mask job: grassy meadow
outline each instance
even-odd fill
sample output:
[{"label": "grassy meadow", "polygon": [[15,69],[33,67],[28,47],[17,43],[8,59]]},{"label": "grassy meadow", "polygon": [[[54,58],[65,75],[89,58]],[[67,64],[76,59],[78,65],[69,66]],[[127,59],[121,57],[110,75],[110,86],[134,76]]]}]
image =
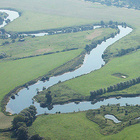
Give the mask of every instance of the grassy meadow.
[{"label": "grassy meadow", "polygon": [[[137,106],[128,106],[112,105],[108,105],[106,106],[101,106],[99,109],[91,110],[86,111],[86,115],[87,119],[88,119],[98,124],[99,125],[101,134],[106,135],[110,135],[118,133],[124,129],[125,128],[135,124],[139,124],[140,122],[140,120],[138,119],[140,115],[139,110],[140,112],[140,107],[136,105]],[[104,115],[111,115],[115,117],[116,119],[118,121],[115,121],[115,119],[109,119]]]},{"label": "grassy meadow", "polygon": [[[22,12],[22,15],[16,20],[4,27],[7,31],[13,31],[17,32],[26,31],[35,31],[39,30],[57,28],[94,23],[98,23],[102,20],[106,22],[111,20],[121,22],[125,22],[133,28],[133,32],[129,35],[123,38],[107,48],[106,52],[112,54],[117,54],[120,49],[136,48],[140,43],[140,11],[132,9],[110,7],[96,3],[86,2],[82,0],[19,0],[6,0],[4,1],[0,1],[0,8],[12,8]],[[0,46],[0,52],[5,52],[13,57],[20,57],[44,53],[45,52],[52,52],[61,51],[67,48],[79,48],[78,50],[58,53],[50,55],[29,58],[18,60],[14,60],[0,61],[0,102],[8,92],[16,87],[46,74],[50,71],[57,67],[78,56],[82,51],[86,44],[92,42],[89,36],[95,31],[84,31],[86,32],[81,32],[70,34],[57,35],[31,38],[32,37],[26,37],[25,42],[20,43],[16,41],[14,44],[4,46]],[[118,138],[122,140],[131,140],[140,139],[139,128],[140,130],[140,124],[133,125],[116,134],[105,136],[101,135],[99,126],[96,123],[92,122],[86,118],[86,112],[80,112],[76,113],[48,115],[40,115],[29,129],[30,134],[38,133],[41,136],[53,139],[74,139],[117,140]],[[73,96],[72,92],[77,93],[83,96],[89,96],[89,92],[115,84],[119,82],[129,80],[140,76],[140,51],[137,51],[124,56],[116,58],[111,58],[109,62],[102,68],[87,75],[82,76],[54,86],[51,89],[52,93],[54,92],[63,91],[59,94],[65,95],[67,92],[69,96]],[[139,93],[140,89],[140,85],[139,84],[122,91],[110,93],[112,94],[125,93]],[[7,123],[1,123],[5,121],[2,112],[0,115],[0,127],[9,127],[11,123],[12,118],[6,117]],[[114,30],[98,29],[101,33],[94,33],[97,35],[95,39],[99,39],[103,35],[111,32]],[[123,73],[129,76],[125,79],[113,76],[114,73]],[[0,139],[9,139],[9,133],[0,133]],[[3,42],[1,39],[0,44]]]},{"label": "grassy meadow", "polygon": [[[51,70],[61,65],[75,57],[81,53],[81,49],[77,50],[61,53],[51,55],[35,57],[33,58],[28,58],[19,60],[2,62],[0,64],[0,86],[0,101],[1,101],[5,94],[6,94],[16,87],[25,83],[29,81],[37,78],[46,74]],[[65,59],[62,58],[62,54],[63,56]]]},{"label": "grassy meadow", "polygon": [[5,116],[1,111],[0,114],[0,129],[4,129],[12,126],[11,120],[12,121],[14,117],[9,116]]},{"label": "grassy meadow", "polygon": [[61,51],[74,48],[83,49],[85,48],[86,44],[90,44],[91,42],[92,41],[100,39],[104,37],[105,36],[107,36],[116,31],[117,30],[113,29],[109,28],[110,29],[105,28],[103,29],[99,29],[86,31],[73,33],[62,34],[56,35],[52,35],[40,37],[36,37],[32,38],[31,36],[25,37],[25,41],[23,42],[19,42],[17,38],[13,44],[11,39],[8,39],[0,40],[0,44],[4,43],[5,41],[9,41],[10,43],[6,45],[0,46],[0,52],[4,52],[9,56],[11,56],[11,58],[22,57],[26,57],[31,55],[35,55],[47,53],[52,52]]},{"label": "grassy meadow", "polygon": [[0,139],[3,140],[16,140],[16,138],[11,138],[11,134],[13,133],[10,132],[2,132],[4,133],[0,133]]},{"label": "grassy meadow", "polygon": [[[0,80],[1,78],[0,85],[0,101],[1,101],[5,94],[6,94],[16,87],[46,74],[50,71],[54,69],[76,57],[82,52],[86,44],[90,44],[92,39],[96,40],[108,35],[109,35],[116,30],[110,29],[97,29],[97,30],[81,32],[72,34],[73,33],[69,34],[56,35],[40,37],[30,38],[32,37],[27,37],[25,42],[18,42],[4,46],[0,47],[1,50],[5,50],[5,52],[12,53],[12,57],[20,57],[38,54],[45,53],[45,50],[49,52],[51,51],[52,52],[61,51],[65,49],[78,48],[78,50],[57,53],[49,55],[41,56],[30,58],[15,60],[9,60],[2,61],[1,59],[0,65],[1,69],[0,70]],[[22,50],[26,50],[25,52]]]},{"label": "grassy meadow", "polygon": [[[53,101],[51,102],[67,101],[73,99],[77,99],[81,98],[85,100],[86,96],[90,96],[90,91],[98,90],[98,89],[102,88],[107,88],[108,86],[112,86],[118,83],[127,81],[139,77],[140,73],[139,68],[140,70],[140,64],[139,66],[140,58],[140,51],[136,51],[138,52],[131,53],[131,54],[120,57],[115,58],[100,69],[96,71],[94,71],[89,74],[72,79],[65,82],[60,83],[49,88],[53,97]],[[136,84],[138,85],[133,86],[123,90],[124,91],[117,91],[109,93],[103,94],[103,96],[122,94],[139,94],[140,88],[140,84]],[[37,95],[36,98],[39,102],[43,101],[46,93],[46,91],[43,91],[42,94]],[[128,76],[127,78],[123,78],[114,76],[115,73],[121,73]]]},{"label": "grassy meadow", "polygon": [[[81,18],[68,17],[56,15],[52,15],[35,12],[37,13],[35,13],[31,11],[26,11],[28,12],[23,12],[22,16],[20,17],[16,20],[16,24],[14,23],[10,23],[6,28],[6,30],[11,31],[15,31],[19,32],[20,30],[20,32],[25,31],[31,31],[38,30],[49,29],[65,27],[78,25],[82,25],[88,23],[92,23],[91,20],[87,20],[87,21]],[[36,24],[31,24],[31,23],[35,23]],[[21,25],[22,22],[22,27]]]},{"label": "grassy meadow", "polygon": [[28,0],[22,0],[19,2],[18,0],[14,0],[14,3],[9,0],[5,1],[0,2],[1,8],[9,7],[14,8],[22,12],[22,16],[11,23],[7,26],[5,28],[6,30],[11,31],[31,31],[45,29],[64,27],[69,26],[85,24],[93,23],[97,23],[101,21],[101,20],[106,21],[112,20],[115,21],[121,22],[125,22],[129,25],[131,25],[134,29],[133,33],[122,39],[117,43],[107,49],[108,53],[117,53],[120,49],[125,48],[129,48],[136,47],[140,42],[139,38],[140,36],[140,29],[139,25],[140,21],[140,11],[138,10],[123,8],[119,8],[111,6],[107,6],[103,5],[97,3],[85,2],[81,0],[58,0],[60,1],[54,0],[51,1],[47,0],[32,0],[34,1]]},{"label": "grassy meadow", "polygon": [[41,135],[39,136],[49,137],[53,140],[58,139],[58,140],[63,139],[71,139],[75,140],[82,139],[94,139],[92,138],[97,139],[104,137],[100,134],[98,125],[92,122],[86,118],[85,112],[80,112],[78,113],[61,114],[51,115],[47,115],[49,116],[43,115],[39,116],[33,124],[29,129],[29,133],[32,134],[38,133]]},{"label": "grassy meadow", "polygon": [[139,24],[138,24],[140,20],[139,15],[140,17],[140,11],[135,10],[131,9],[111,7],[106,6],[95,3],[94,4],[90,2],[85,2],[81,0],[58,0],[60,1],[54,0],[51,1],[47,0],[25,0],[17,1],[19,0],[14,0],[14,3],[9,0],[5,1],[0,1],[1,8],[9,7],[14,8],[22,12],[24,14],[23,15],[12,23],[9,24],[6,28],[7,30],[18,31],[38,30],[43,29],[57,28],[59,27],[70,26],[95,22],[98,22],[102,20],[107,21],[112,20],[120,22],[127,22],[127,24],[135,25],[135,26],[139,27]]},{"label": "grassy meadow", "polygon": [[35,134],[37,133],[46,138],[50,138],[53,140],[57,139],[59,140],[66,139],[71,140],[69,139],[78,140],[84,139],[91,140],[91,139],[98,140],[118,140],[118,138],[121,140],[136,140],[140,139],[139,131],[140,127],[140,124],[136,124],[125,128],[120,132],[116,134],[106,136],[101,134],[99,126],[95,123],[86,118],[86,112],[79,112],[77,113],[62,114],[50,115],[42,115],[37,117],[37,118],[31,127],[29,127],[29,133],[31,134]]}]

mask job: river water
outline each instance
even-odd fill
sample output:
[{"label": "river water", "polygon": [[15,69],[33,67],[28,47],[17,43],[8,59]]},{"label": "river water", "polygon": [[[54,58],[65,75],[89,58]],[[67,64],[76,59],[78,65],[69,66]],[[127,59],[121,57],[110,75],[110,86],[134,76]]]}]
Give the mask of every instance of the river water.
[{"label": "river water", "polygon": [[[128,34],[133,30],[131,28],[127,27],[127,28],[123,28],[123,27],[119,26],[119,29],[120,29],[120,34],[116,35],[115,38],[110,38],[110,39],[106,40],[106,42],[103,42],[100,45],[97,45],[97,47],[91,51],[90,54],[88,54],[85,56],[84,61],[82,66],[76,70],[72,72],[69,72],[59,76],[55,76],[55,77],[50,77],[49,81],[43,82],[42,81],[39,81],[36,84],[29,86],[29,89],[27,89],[25,88],[19,91],[18,96],[16,96],[16,98],[14,100],[13,99],[10,99],[9,103],[7,104],[6,111],[11,112],[11,113],[19,113],[23,109],[30,106],[32,104],[32,99],[36,95],[36,90],[38,88],[39,90],[42,90],[43,87],[45,87],[47,88],[55,84],[57,84],[59,81],[62,81],[62,82],[76,77],[84,74],[87,74],[90,73],[90,72],[101,68],[102,65],[104,65],[106,63],[103,61],[102,55],[104,51],[110,45],[111,45],[116,42],[118,40],[125,36]],[[47,113],[55,113],[55,112],[59,112],[67,113],[68,112],[78,111],[78,110],[87,110],[92,108],[94,108],[94,105],[91,105],[91,103],[90,102],[83,102],[77,105],[78,104],[70,103],[70,104],[65,104],[65,105],[56,105],[52,110],[49,110],[47,108],[41,108],[38,103],[35,102],[34,104],[36,106],[37,109],[37,111],[40,114],[44,113],[46,111]],[[105,102],[101,102],[99,103],[100,105],[98,106],[98,103],[95,106],[97,106],[100,107],[100,105],[103,105]],[[107,102],[107,105],[109,102]],[[102,103],[102,104],[100,104],[100,103]]]},{"label": "river water", "polygon": [[[10,19],[11,22],[17,18],[19,17],[19,13],[15,11],[9,10],[2,10],[1,8],[0,12],[4,12],[8,14],[8,17],[4,20]],[[8,24],[4,21],[2,25],[0,25],[0,28],[4,27],[4,26]]]},{"label": "river water", "polygon": [[[132,29],[128,27],[124,28],[120,26],[119,25],[120,33],[118,34],[113,38],[107,39],[105,43],[103,40],[103,42],[90,52],[90,54],[86,54],[85,58],[84,59],[83,65],[79,68],[72,72],[70,72],[60,75],[61,76],[50,77],[49,81],[44,82],[40,81],[39,81],[33,85],[29,86],[29,90],[25,88],[19,91],[18,95],[16,95],[16,97],[13,101],[11,98],[6,107],[6,111],[9,112],[13,113],[11,114],[18,113],[25,108],[28,107],[33,104],[32,101],[33,97],[37,94],[36,91],[37,87],[40,91],[44,87],[48,88],[49,87],[53,85],[58,83],[60,81],[65,81],[76,77],[81,75],[90,73],[90,72],[101,68],[101,66],[105,64],[105,63],[102,58],[102,55],[106,48],[122,38],[132,32]],[[139,103],[140,97],[135,97],[131,98],[123,98],[117,99],[113,98],[107,99],[103,101],[100,101],[94,104],[94,105],[89,102],[81,102],[78,104],[72,103],[61,105],[55,105],[54,104],[53,109],[49,110],[46,108],[41,108],[39,104],[36,102],[34,102],[34,106],[36,106],[38,114],[49,113],[55,113],[60,111],[62,113],[66,113],[70,112],[87,110],[91,109],[95,109],[100,108],[101,105],[113,104],[117,104],[120,103],[120,105],[125,105],[126,103],[135,105]],[[6,17],[12,21],[17,18],[19,17],[19,16],[18,12],[13,11],[9,10],[0,10],[0,12],[5,12],[10,16]],[[0,27],[4,27],[6,25],[5,21]]]}]

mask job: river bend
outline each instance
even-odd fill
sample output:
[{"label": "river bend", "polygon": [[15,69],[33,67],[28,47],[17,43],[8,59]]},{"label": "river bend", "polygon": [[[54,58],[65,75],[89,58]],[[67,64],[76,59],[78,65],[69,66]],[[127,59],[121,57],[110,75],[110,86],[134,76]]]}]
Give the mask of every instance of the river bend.
[{"label": "river bend", "polygon": [[[103,40],[103,42],[90,52],[90,54],[86,54],[85,58],[84,59],[83,65],[79,68],[72,72],[65,73],[59,76],[51,77],[50,77],[49,81],[44,82],[40,81],[39,81],[33,85],[29,86],[29,90],[28,90],[25,88],[21,90],[18,92],[18,96],[16,96],[15,100],[10,99],[6,107],[6,111],[9,112],[14,113],[18,113],[25,108],[28,107],[34,103],[32,103],[32,99],[36,94],[36,90],[37,88],[41,90],[44,86],[47,88],[56,84],[60,81],[65,81],[76,77],[81,75],[90,73],[90,72],[101,68],[101,66],[105,64],[105,63],[102,58],[102,55],[106,48],[122,38],[132,32],[132,29],[128,27],[124,28],[120,26],[119,25],[120,33],[118,34],[113,38],[107,39],[105,43]],[[126,103],[131,104],[135,104],[133,105],[139,104],[140,97],[135,97],[131,98],[122,98],[118,100],[118,99],[113,98],[104,100],[105,101],[100,101],[92,105],[91,102],[82,102],[78,104],[72,103],[61,105],[54,105],[52,110],[48,110],[47,108],[41,108],[39,104],[40,103],[35,102],[34,105],[35,106],[36,106],[38,114],[49,113],[55,113],[60,111],[62,113],[66,113],[70,112],[87,110],[91,109],[95,109],[100,108],[101,105],[113,104],[117,104],[120,103],[120,105],[125,105]],[[9,10],[0,10],[0,12],[6,12],[9,16],[6,18],[11,20],[12,21],[20,16],[19,15],[18,12],[13,11]],[[6,24],[4,21],[3,25],[0,26],[0,28],[5,26]]]}]

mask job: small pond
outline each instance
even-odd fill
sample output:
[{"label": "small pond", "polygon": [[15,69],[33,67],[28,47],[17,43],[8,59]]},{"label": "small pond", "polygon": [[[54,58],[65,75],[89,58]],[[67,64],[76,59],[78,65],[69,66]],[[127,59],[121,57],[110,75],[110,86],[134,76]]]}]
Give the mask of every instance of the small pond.
[{"label": "small pond", "polygon": [[108,115],[103,116],[107,119],[109,119],[114,121],[114,123],[118,123],[122,122],[118,120],[115,116],[107,114]]}]

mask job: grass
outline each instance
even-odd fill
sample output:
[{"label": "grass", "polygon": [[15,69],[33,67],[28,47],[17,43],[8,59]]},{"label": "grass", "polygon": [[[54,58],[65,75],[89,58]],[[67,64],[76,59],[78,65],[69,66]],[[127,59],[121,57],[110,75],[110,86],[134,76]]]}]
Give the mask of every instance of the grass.
[{"label": "grass", "polygon": [[90,140],[94,138],[96,140],[118,140],[118,138],[121,140],[133,140],[131,139],[137,140],[140,138],[139,134],[140,124],[133,125],[125,128],[120,132],[119,133],[107,136],[103,135],[100,134],[100,127],[95,123],[91,121],[86,118],[86,112],[79,112],[77,113],[62,114],[50,115],[47,116],[45,115],[38,116],[34,123],[33,124],[29,129],[29,133],[33,135],[33,134],[37,133],[41,136],[48,138],[48,137],[52,139],[52,140],[56,139],[60,140],[65,139],[71,139],[76,140],[85,139]]},{"label": "grass", "polygon": [[[61,25],[61,27],[66,26],[72,26],[74,21],[76,25],[82,24],[81,20],[83,20],[85,25],[85,23],[98,22],[102,20],[106,21],[113,20],[121,22],[123,21],[128,23],[131,24],[137,24],[137,28],[138,27],[139,15],[139,11],[130,9],[129,10],[125,8],[107,7],[109,6],[102,5],[95,3],[93,4],[89,2],[87,2],[76,0],[68,1],[70,0],[60,0],[59,2],[56,0],[48,1],[50,0],[40,0],[42,1],[36,0],[22,0],[19,2],[18,0],[14,0],[14,3],[9,0],[5,1],[7,2],[0,2],[1,7],[10,7],[18,9],[23,12],[23,16],[18,19],[14,22],[10,24],[6,27],[8,29],[17,31],[25,29],[24,30],[24,31],[31,30],[38,30],[41,28],[52,28],[52,25],[54,25],[53,29],[54,28],[56,28]],[[52,21],[52,18],[54,18],[53,22],[50,23],[49,16],[51,17],[52,15],[51,21]],[[65,18],[69,18],[74,20],[66,20],[65,22]],[[60,21],[57,17],[56,19],[55,16],[61,18],[59,19],[64,18]],[[31,18],[30,15],[32,15],[33,13],[35,17]],[[40,15],[36,18],[35,14]],[[79,19],[81,19],[76,23],[75,21]],[[20,29],[15,27],[20,27]],[[16,24],[19,23],[18,25]]]},{"label": "grass", "polygon": [[108,7],[108,6],[97,4],[98,3],[85,2],[81,0],[71,0],[73,1],[65,0],[60,0],[59,2],[56,0],[48,1],[50,0],[40,0],[42,1],[36,0],[33,1],[29,0],[30,1],[25,0],[25,1],[21,0],[20,3],[18,0],[14,0],[14,3],[9,0],[0,2],[1,7],[9,7],[19,9],[21,10],[18,10],[23,12],[22,16],[13,22],[9,24],[6,28],[6,30],[18,31],[22,30],[23,31],[46,29],[70,26],[75,25],[84,24],[93,22],[96,23],[101,21],[102,20],[107,21],[111,20],[121,22],[125,22],[133,27],[134,29],[133,33],[127,37],[126,37],[111,47],[108,48],[108,52],[111,53],[117,53],[119,49],[124,48],[136,47],[139,43],[140,31],[139,25],[140,21],[140,11],[131,9],[113,7],[113,6]]},{"label": "grass", "polygon": [[[109,35],[116,31],[113,29],[98,29],[94,30],[85,31],[81,32],[64,34],[54,35],[39,37],[31,38],[33,37],[25,37],[25,41],[23,42],[18,42],[18,40],[17,38],[15,43],[11,43],[3,46],[0,46],[0,52],[4,52],[8,55],[13,57],[11,58],[19,57],[23,57],[31,55],[36,55],[45,53],[52,52],[60,51],[68,49],[75,48],[83,49],[86,45],[86,44],[90,44],[92,40],[96,40],[104,37],[105,36]],[[6,41],[12,42],[11,41],[11,39],[5,40],[0,40],[0,44],[1,44]],[[92,38],[90,39],[86,38],[90,36],[90,35],[94,37]],[[93,35],[94,33],[94,36]]]},{"label": "grass", "polygon": [[120,50],[122,49],[135,48],[138,46],[139,46],[140,42],[139,38],[140,30],[140,29],[137,28],[137,29],[134,28],[133,32],[129,35],[122,39],[118,41],[116,42],[118,43],[113,44],[113,45],[108,47],[105,51],[106,52],[103,52],[108,54],[110,55],[108,56],[113,58],[113,56],[115,56],[119,51]]},{"label": "grass", "polygon": [[[96,33],[101,32],[95,36],[94,40],[102,38],[105,34],[109,35],[116,30],[110,29],[98,29],[94,31],[89,31],[88,31],[72,34],[59,35],[31,38],[32,37],[27,37],[25,42],[21,43],[19,42],[5,46],[1,47],[2,50],[9,50],[6,52],[10,53],[14,53],[12,57],[21,57],[36,54],[37,50],[39,53],[44,53],[43,49],[46,48],[45,44],[50,44],[50,46],[48,45],[53,51],[58,51],[56,50],[62,51],[63,49],[67,49],[75,47],[76,47],[80,48],[78,50],[60,53],[46,56],[41,56],[32,58],[28,58],[14,61],[1,61],[0,66],[1,67],[0,72],[0,80],[1,78],[0,88],[1,92],[0,93],[0,101],[1,101],[5,94],[19,85],[21,85],[31,80],[38,78],[38,77],[46,74],[50,71],[57,67],[74,58],[78,56],[82,51],[86,44],[91,42],[91,39],[86,39],[86,37],[90,35],[92,36],[95,31]],[[12,117],[8,121],[7,119],[7,123],[11,123]],[[62,54],[65,59],[61,58]],[[27,50],[24,53],[23,50]],[[39,52],[41,49],[43,52]]]},{"label": "grass", "polygon": [[[109,135],[117,133],[124,129],[126,127],[139,123],[140,121],[140,120],[135,118],[138,118],[140,116],[139,112],[140,108],[139,106],[129,106],[121,107],[118,105],[111,105],[107,106],[101,106],[100,109],[96,110],[91,110],[87,111],[86,115],[88,119],[98,124],[100,128],[100,132],[105,135]],[[121,122],[117,123],[114,123],[114,121],[109,119],[107,119],[106,120],[105,115],[109,115],[107,114],[112,115],[119,121]]]},{"label": "grass", "polygon": [[10,116],[5,116],[1,111],[0,114],[0,129],[3,129],[11,127],[11,122],[13,119],[13,115],[12,117]]},{"label": "grass", "polygon": [[12,133],[10,132],[2,132],[4,133],[0,133],[0,139],[3,140],[17,140],[15,138],[11,138]]},{"label": "grass", "polygon": [[[81,18],[65,17],[66,16],[52,15],[39,13],[35,13],[28,11],[24,12],[23,12],[22,16],[15,21],[17,22],[10,23],[6,28],[6,30],[11,31],[15,31],[19,32],[26,31],[32,31],[37,30],[50,29],[64,27],[72,26],[77,25],[82,25],[87,23],[91,23],[91,20],[89,20],[87,21]],[[31,23],[35,23],[33,24],[31,26]],[[22,22],[22,27],[21,25]]]},{"label": "grass", "polygon": [[[5,26],[6,30],[17,31],[22,31],[37,30],[49,28],[55,28],[88,23],[95,22],[99,22],[102,20],[107,21],[112,20],[120,22],[125,22],[133,27],[134,31],[128,36],[122,39],[106,50],[110,53],[116,53],[122,48],[128,48],[135,47],[140,44],[140,29],[139,25],[140,21],[140,11],[129,9],[103,6],[99,4],[94,4],[86,2],[79,0],[50,0],[13,0],[15,1],[8,0],[5,1],[0,1],[0,6],[4,8],[7,7],[11,7],[23,12],[23,16],[11,23],[6,27]],[[38,121],[38,127],[34,127],[34,123],[32,127],[43,136],[48,136],[54,139],[55,135],[53,134],[58,132],[58,136],[63,136],[61,137],[67,138],[70,136],[74,139],[113,139],[124,139],[128,140],[135,139],[140,139],[139,132],[140,126],[139,124],[129,127],[125,129],[119,133],[111,136],[102,136],[99,132],[99,128],[96,124],[89,121],[85,119],[85,114],[81,113],[78,118],[76,113],[76,115],[66,114],[62,118],[63,114],[58,115],[51,115],[55,118],[52,120],[56,123],[52,126],[51,116],[45,116],[47,119],[37,119],[35,123]],[[85,95],[89,95],[89,91],[92,90],[97,89],[103,86],[107,86],[113,83],[120,82],[120,78],[115,77],[110,74],[117,73],[122,73],[128,75],[128,79],[134,78],[138,75],[139,77],[139,59],[140,53],[136,51],[136,53],[118,58],[111,61],[104,67],[100,70],[92,73],[83,77],[77,78],[66,83],[66,86],[74,90],[83,94],[85,91]],[[1,77],[0,86],[1,94],[0,99],[12,89],[17,86],[44,74],[48,71],[62,64],[62,58],[60,58],[58,64],[54,63],[52,67],[49,63],[45,61],[49,56],[43,56],[41,57],[33,58],[29,59],[5,62],[0,63],[1,70],[0,68]],[[71,131],[66,132],[66,128],[70,125]],[[36,17],[31,18],[30,14],[33,16],[37,15],[37,19]],[[53,61],[53,54],[49,60]],[[62,123],[66,124],[66,127],[60,127],[64,124]],[[137,91],[139,91],[140,86],[137,86]],[[54,18],[53,23],[51,22],[53,17]],[[43,123],[47,121],[47,125]],[[67,52],[71,55],[73,53]],[[72,123],[75,127],[73,129]],[[124,61],[124,64],[120,63]],[[75,125],[71,122],[75,122]],[[33,52],[31,51],[28,55]],[[54,54],[57,55],[62,55],[60,54]],[[27,71],[30,69],[32,71]],[[32,75],[29,73],[32,72]],[[78,124],[79,119],[80,123]],[[48,129],[48,131],[44,130]]]},{"label": "grass", "polygon": [[[90,35],[91,35],[95,32],[97,33],[98,31],[102,33],[100,34],[93,39],[95,40],[101,37],[102,39],[105,34],[108,35],[115,31],[112,29],[96,29],[98,30],[81,32],[73,34],[68,34],[49,36],[39,37],[33,38],[27,37],[27,40],[23,43],[16,43],[15,47],[14,44],[8,46],[0,47],[6,50],[9,47],[9,53],[11,53],[11,48],[15,51],[15,55],[22,57],[22,53],[27,55],[30,55],[25,52],[26,53],[23,53],[22,46],[26,46],[27,45],[28,46],[23,48],[25,49],[26,48],[28,53],[29,52],[36,51],[36,49],[41,50],[43,46],[47,43],[50,44],[50,49],[54,49],[54,51],[58,51],[56,50],[62,51],[62,50],[67,48],[69,49],[74,47],[78,47],[79,49],[78,50],[54,54],[52,55],[41,56],[32,58],[28,58],[20,60],[12,61],[1,61],[0,66],[1,67],[0,72],[0,78],[1,80],[0,85],[1,93],[0,100],[2,100],[3,96],[16,87],[25,83],[29,81],[37,78],[46,74],[50,71],[72,59],[78,56],[82,51],[86,44],[91,42],[92,41],[85,38]],[[60,67],[59,71],[63,70]],[[35,44],[36,48],[33,47]],[[65,59],[62,58],[62,54],[63,56]],[[82,41],[81,42],[81,43],[78,42]],[[42,45],[39,44],[43,43],[42,44]],[[8,47],[7,48],[3,48],[6,47]]]},{"label": "grass", "polygon": [[87,139],[87,138],[91,139],[94,137],[95,140],[103,137],[99,132],[99,128],[97,124],[93,123],[87,119],[86,118],[85,112],[81,112],[81,113],[60,114],[56,115],[47,115],[49,116],[42,115],[38,117],[37,118],[33,124],[29,129],[29,133],[32,134],[38,133],[41,136],[45,137],[49,137],[53,140],[56,139],[60,140],[65,139],[78,139]]},{"label": "grass", "polygon": [[[140,64],[139,66],[140,59],[139,54],[140,56],[140,51],[137,51],[137,52],[127,55],[121,57],[115,58],[103,67],[97,71],[91,72],[91,73],[74,79],[64,82],[60,83],[49,88],[53,97],[53,102],[66,101],[73,99],[86,99],[86,96],[90,96],[90,91],[93,91],[102,88],[106,88],[111,85],[114,85],[118,83],[130,80],[134,78],[139,77],[140,73],[139,68],[140,70]],[[139,94],[140,88],[139,84],[136,85],[122,91],[118,91],[104,94],[103,96],[122,94]],[[126,79],[114,76],[113,73],[122,73],[129,76]],[[43,91],[42,94],[37,95],[37,97],[36,97],[38,101],[44,97],[46,93],[47,92]]]},{"label": "grass", "polygon": [[[6,94],[16,87],[16,86],[21,85],[29,81],[37,78],[46,74],[51,70],[61,65],[75,57],[80,54],[82,50],[79,49],[79,50],[72,51],[55,54],[46,56],[41,56],[32,58],[28,58],[19,60],[3,62],[0,63],[0,68],[1,66],[0,73],[0,80],[0,101],[1,101],[5,94]],[[64,57],[65,59],[62,58]]]},{"label": "grass", "polygon": [[[139,62],[140,60],[139,54],[140,56],[140,51],[136,51],[138,52],[132,53],[133,54],[122,56],[124,57],[115,58],[104,66],[104,67],[97,71],[93,72],[89,74],[72,80],[66,82],[65,84],[70,88],[78,92],[79,93],[86,94],[84,95],[89,95],[89,93],[90,91],[106,87],[110,85],[113,85],[118,83],[119,82],[124,81],[138,77],[140,74],[139,70],[140,68]],[[115,73],[122,73],[128,75],[129,77],[125,79],[121,79],[113,76],[111,75]],[[86,86],[85,84],[86,82]],[[76,83],[78,84],[75,84]]]}]

